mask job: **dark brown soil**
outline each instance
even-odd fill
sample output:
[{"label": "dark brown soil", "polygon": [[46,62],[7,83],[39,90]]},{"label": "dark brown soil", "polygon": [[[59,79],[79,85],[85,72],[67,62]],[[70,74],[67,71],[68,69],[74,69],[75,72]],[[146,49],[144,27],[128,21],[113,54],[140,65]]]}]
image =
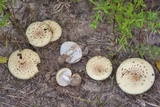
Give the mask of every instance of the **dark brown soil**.
[{"label": "dark brown soil", "polygon": [[[157,70],[154,64],[154,60],[148,57],[144,58],[152,64],[155,71],[156,77],[155,82],[152,88],[148,91],[140,95],[130,95],[123,92],[118,86],[116,82],[115,77],[116,70],[120,63],[124,60],[131,57],[141,57],[137,54],[127,53],[122,51],[115,55],[116,50],[117,52],[118,46],[109,40],[116,38],[112,33],[112,28],[105,23],[101,22],[96,30],[90,27],[90,23],[92,22],[91,16],[93,15],[92,6],[88,0],[81,0],[78,2],[73,2],[65,0],[17,0],[17,2],[13,4],[14,14],[14,21],[10,23],[10,25],[0,30],[0,55],[8,57],[13,52],[18,49],[22,49],[27,48],[31,49],[37,52],[41,58],[41,62],[38,66],[40,72],[33,78],[25,81],[17,79],[11,75],[8,69],[7,64],[0,64],[0,107],[160,107],[160,74]],[[46,19],[54,20],[60,24],[63,30],[61,38],[55,42],[50,43],[46,46],[41,48],[37,48],[30,45],[27,41],[25,34],[25,30],[31,22],[47,20]],[[111,76],[107,79],[103,81],[96,81],[92,79],[87,75],[85,70],[85,66],[88,60],[92,57],[98,55],[107,56],[112,61],[113,65],[113,72]],[[73,64],[69,64],[65,63],[61,65],[56,61],[59,56],[59,52],[61,44],[66,41],[73,41],[80,45],[82,49],[85,54],[81,60],[77,63]],[[63,67],[67,67],[71,69],[73,73],[78,73],[82,78],[82,82],[80,86],[74,87],[69,86],[65,87],[62,87],[57,84],[55,77],[58,70]],[[148,38],[148,43],[153,44],[160,44],[160,34],[152,35],[147,34],[143,36]],[[154,9],[154,10],[158,9],[160,2],[159,0],[146,0],[148,8]]]}]

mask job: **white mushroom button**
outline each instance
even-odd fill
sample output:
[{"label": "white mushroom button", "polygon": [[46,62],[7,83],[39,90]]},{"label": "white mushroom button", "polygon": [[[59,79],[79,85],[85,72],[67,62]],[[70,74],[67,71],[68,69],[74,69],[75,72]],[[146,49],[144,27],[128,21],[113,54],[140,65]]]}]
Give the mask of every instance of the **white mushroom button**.
[{"label": "white mushroom button", "polygon": [[131,58],[126,60],[121,63],[117,70],[116,76],[116,80],[118,84],[119,87],[125,92],[129,94],[140,94],[144,92],[145,92],[150,89],[153,84],[155,79],[155,75],[154,70],[150,64],[146,61],[144,59],[136,58]]},{"label": "white mushroom button", "polygon": [[62,32],[62,28],[61,27],[57,22],[49,20],[44,20],[46,21],[42,21],[46,24],[47,24],[52,32],[52,35],[51,42],[54,41],[58,40],[61,36]]},{"label": "white mushroom button", "polygon": [[56,79],[57,83],[61,86],[65,86],[64,87],[69,85],[73,86],[77,86],[80,85],[81,81],[81,77],[77,74],[73,74],[73,76],[71,70],[68,68],[63,68],[59,70],[56,75]]},{"label": "white mushroom button", "polygon": [[68,42],[64,42],[61,46],[60,51],[60,56],[61,54],[60,58],[64,56],[68,56],[66,57],[64,57],[66,58],[61,60],[64,60],[68,63],[75,63],[79,61],[82,57],[82,51],[80,47],[77,43],[69,41]]},{"label": "white mushroom button", "polygon": [[8,66],[9,70],[13,76],[14,76],[20,79],[28,79],[32,78],[35,74],[39,72],[37,67],[37,63],[38,64],[41,62],[38,54],[35,52],[29,49],[24,49],[22,50],[18,50],[12,53],[9,58],[8,61]]},{"label": "white mushroom button", "polygon": [[89,76],[90,77],[95,80],[103,80],[109,77],[112,72],[112,64],[110,60],[105,57],[101,56],[96,56],[92,58],[87,62],[86,69],[86,71]]},{"label": "white mushroom button", "polygon": [[50,42],[52,37],[52,33],[49,27],[49,26],[42,22],[35,22],[31,24],[30,24],[27,29],[26,31],[26,35],[30,44],[36,47],[42,47],[46,45]]}]

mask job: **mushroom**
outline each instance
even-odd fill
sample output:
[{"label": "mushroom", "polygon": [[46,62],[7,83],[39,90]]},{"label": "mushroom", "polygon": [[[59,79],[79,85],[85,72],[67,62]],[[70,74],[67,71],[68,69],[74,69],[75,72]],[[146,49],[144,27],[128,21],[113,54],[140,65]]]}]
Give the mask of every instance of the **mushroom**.
[{"label": "mushroom", "polygon": [[79,74],[74,74],[71,76],[70,83],[69,85],[73,86],[77,86],[80,85],[80,84],[82,80]]},{"label": "mushroom", "polygon": [[24,49],[22,50],[17,50],[11,54],[8,60],[8,66],[9,70],[13,76],[14,76],[20,79],[28,79],[32,78],[35,74],[39,72],[37,67],[37,63],[38,64],[41,62],[40,59],[39,55],[35,52],[29,49]]},{"label": "mushroom", "polygon": [[75,63],[79,61],[82,57],[82,51],[79,45],[74,42],[68,41],[69,42],[64,42],[61,46],[60,51],[60,55],[61,55],[58,59],[59,62],[62,62],[63,65],[63,62],[71,63]]},{"label": "mushroom", "polygon": [[48,25],[47,25],[43,22],[35,22],[31,24],[30,24],[26,30],[26,35],[30,44],[36,47],[42,47],[46,45],[50,42],[52,37],[52,33]]},{"label": "mushroom", "polygon": [[57,82],[60,86],[64,86],[64,87],[69,85],[73,86],[77,86],[80,85],[81,81],[81,78],[79,74],[73,74],[72,76],[72,73],[70,69],[68,68],[62,68],[57,72],[56,76],[56,80]]},{"label": "mushroom", "polygon": [[116,80],[118,84],[119,87],[125,92],[129,94],[140,94],[144,92],[145,92],[150,89],[153,84],[155,79],[155,75],[154,70],[150,64],[146,61],[144,59],[136,58],[131,58],[126,60],[121,63],[117,70],[116,76]]},{"label": "mushroom", "polygon": [[51,42],[54,41],[58,40],[61,36],[62,32],[62,28],[61,27],[57,22],[49,20],[44,20],[46,21],[42,21],[46,24],[47,24],[52,32],[52,35]]},{"label": "mushroom", "polygon": [[95,56],[91,58],[87,63],[86,67],[86,71],[89,76],[90,77],[95,80],[103,80],[109,77],[112,72],[112,64],[110,60],[105,57],[101,56]]}]

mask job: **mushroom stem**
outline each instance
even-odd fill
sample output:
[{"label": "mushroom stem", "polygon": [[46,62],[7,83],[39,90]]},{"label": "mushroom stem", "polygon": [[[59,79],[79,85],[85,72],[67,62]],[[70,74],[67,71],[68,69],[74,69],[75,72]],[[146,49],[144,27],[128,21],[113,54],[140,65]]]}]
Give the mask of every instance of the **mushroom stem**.
[{"label": "mushroom stem", "polygon": [[71,50],[69,51],[65,54],[62,55],[58,57],[58,60],[59,64],[63,65],[67,58],[69,58],[74,52],[75,51]]},{"label": "mushroom stem", "polygon": [[59,57],[63,57],[64,61],[65,60],[71,56],[74,52],[75,51],[71,50],[69,51],[65,54],[64,54]]},{"label": "mushroom stem", "polygon": [[82,56],[82,51],[79,45],[74,42],[69,41],[64,43],[61,45],[60,51],[60,55],[64,55],[68,57],[66,58],[65,62],[70,63],[70,64],[78,62],[81,58]]},{"label": "mushroom stem", "polygon": [[70,83],[71,78],[66,74],[65,73],[62,77],[63,79],[69,83]]},{"label": "mushroom stem", "polygon": [[75,52],[72,50],[69,51],[65,54],[69,56],[71,55]]}]

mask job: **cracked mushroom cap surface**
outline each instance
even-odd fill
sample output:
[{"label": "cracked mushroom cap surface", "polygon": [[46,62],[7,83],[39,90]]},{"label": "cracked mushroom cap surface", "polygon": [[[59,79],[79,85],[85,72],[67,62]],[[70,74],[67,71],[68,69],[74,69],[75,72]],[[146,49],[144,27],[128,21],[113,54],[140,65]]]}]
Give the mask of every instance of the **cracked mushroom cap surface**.
[{"label": "cracked mushroom cap surface", "polygon": [[82,57],[82,51],[80,47],[77,43],[70,41],[66,41],[68,42],[64,42],[61,46],[60,51],[60,55],[65,55],[63,54],[68,55],[68,59],[67,57],[65,61],[68,63],[75,63],[79,61],[80,61],[80,60]]},{"label": "cracked mushroom cap surface", "polygon": [[95,80],[103,80],[109,77],[112,72],[112,64],[110,60],[105,57],[101,56],[95,56],[90,59],[89,60],[87,63],[86,67],[86,71],[89,76],[90,77]]},{"label": "cracked mushroom cap surface", "polygon": [[24,49],[22,50],[17,50],[11,54],[8,60],[8,66],[9,70],[13,76],[17,77],[19,79],[28,79],[32,78],[35,74],[39,72],[37,65],[38,64],[41,62],[38,54],[35,52],[29,49]]},{"label": "cracked mushroom cap surface", "polygon": [[52,37],[52,33],[48,25],[43,22],[34,22],[30,24],[26,30],[26,35],[30,44],[36,47],[42,47],[48,44],[50,41]]},{"label": "cracked mushroom cap surface", "polygon": [[122,62],[118,68],[116,74],[116,80],[118,84],[119,87],[125,92],[129,94],[140,94],[144,92],[145,92],[150,89],[153,84],[155,79],[155,75],[154,70],[150,64],[146,61],[144,59],[136,58],[132,58],[128,59]]},{"label": "cracked mushroom cap surface", "polygon": [[49,20],[47,20],[43,21],[43,22],[48,25],[52,32],[52,35],[51,42],[54,41],[58,40],[61,36],[62,32],[62,28],[61,27],[57,22]]},{"label": "cracked mushroom cap surface", "polygon": [[57,82],[60,86],[64,86],[64,87],[69,85],[70,84],[70,80],[72,73],[70,69],[68,68],[62,68],[57,72],[56,76],[56,80]]}]

